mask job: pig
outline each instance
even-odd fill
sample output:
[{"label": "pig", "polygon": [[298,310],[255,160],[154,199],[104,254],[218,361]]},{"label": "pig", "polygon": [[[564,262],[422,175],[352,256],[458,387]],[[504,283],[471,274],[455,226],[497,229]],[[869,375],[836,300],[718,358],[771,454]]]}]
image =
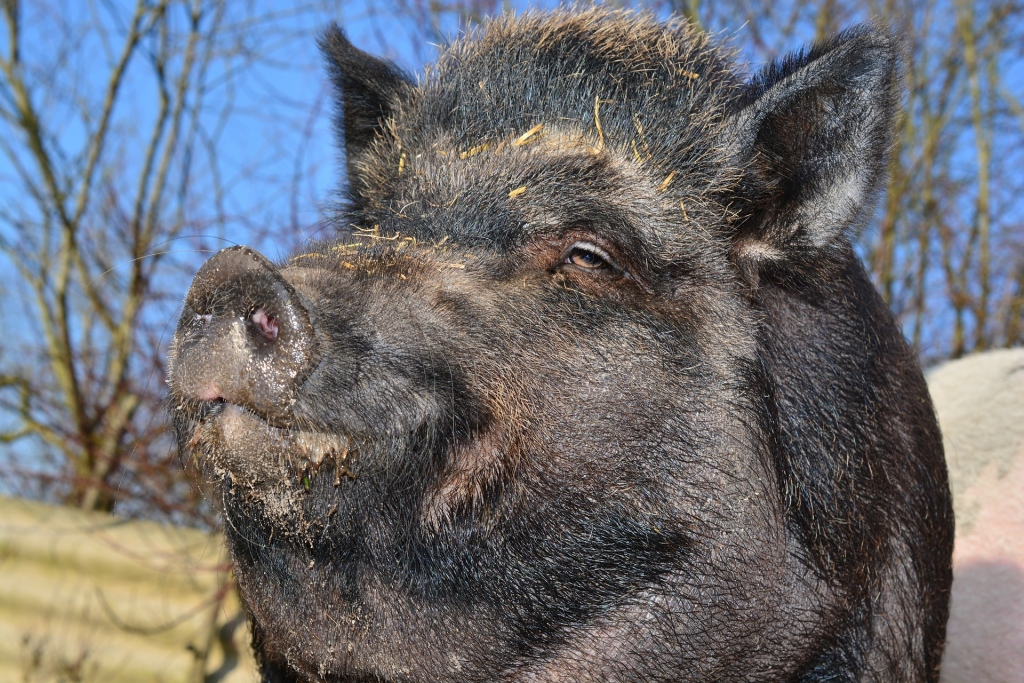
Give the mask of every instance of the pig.
[{"label": "pig", "polygon": [[991,351],[943,364],[928,374],[928,381],[942,430],[957,523],[953,560],[954,579],[941,683],[1017,683],[1024,673],[1024,348]]},{"label": "pig", "polygon": [[337,124],[348,176],[331,237],[276,263],[241,245],[223,250],[201,267],[187,293],[168,361],[173,422],[182,454],[202,468],[223,511],[226,536],[265,681],[579,681],[937,681],[951,580],[952,514],[941,440],[920,366],[850,245],[881,184],[900,99],[901,44],[882,27],[859,26],[743,77],[728,52],[686,23],[596,8],[499,18],[448,45],[419,80],[355,48],[335,26],[319,41],[339,97]]}]

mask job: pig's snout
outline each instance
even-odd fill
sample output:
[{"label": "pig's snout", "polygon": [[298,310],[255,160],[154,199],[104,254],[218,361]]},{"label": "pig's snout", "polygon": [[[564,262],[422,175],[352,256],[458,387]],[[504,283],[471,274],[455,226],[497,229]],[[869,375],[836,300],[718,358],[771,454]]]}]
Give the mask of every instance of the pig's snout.
[{"label": "pig's snout", "polygon": [[290,421],[296,391],[312,370],[319,358],[317,338],[308,312],[296,291],[267,259],[257,252],[245,247],[233,247],[219,251],[198,272],[187,295],[171,353],[169,376],[172,391],[179,400],[204,402],[221,401],[246,407],[273,423],[283,426]]}]

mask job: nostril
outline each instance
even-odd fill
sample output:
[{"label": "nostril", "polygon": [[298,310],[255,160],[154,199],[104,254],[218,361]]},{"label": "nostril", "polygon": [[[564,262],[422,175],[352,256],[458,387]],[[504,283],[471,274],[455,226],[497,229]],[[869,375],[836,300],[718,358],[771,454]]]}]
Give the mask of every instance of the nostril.
[{"label": "nostril", "polygon": [[250,320],[267,340],[274,341],[278,338],[279,324],[277,319],[269,315],[264,309],[260,308],[251,315]]},{"label": "nostril", "polygon": [[196,393],[196,398],[205,402],[219,401],[223,402],[223,393],[219,387],[214,383],[213,382],[201,387]]}]

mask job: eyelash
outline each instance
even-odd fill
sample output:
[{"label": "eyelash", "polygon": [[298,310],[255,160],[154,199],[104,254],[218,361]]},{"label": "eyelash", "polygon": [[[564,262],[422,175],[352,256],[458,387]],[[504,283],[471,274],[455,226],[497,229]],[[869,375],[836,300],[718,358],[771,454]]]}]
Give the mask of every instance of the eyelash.
[{"label": "eyelash", "polygon": [[[576,242],[568,248],[562,260],[562,264],[570,266],[580,270],[595,272],[616,270],[612,259],[606,251],[588,242]],[[585,260],[581,264],[577,259]],[[586,262],[587,258],[591,262]]]}]

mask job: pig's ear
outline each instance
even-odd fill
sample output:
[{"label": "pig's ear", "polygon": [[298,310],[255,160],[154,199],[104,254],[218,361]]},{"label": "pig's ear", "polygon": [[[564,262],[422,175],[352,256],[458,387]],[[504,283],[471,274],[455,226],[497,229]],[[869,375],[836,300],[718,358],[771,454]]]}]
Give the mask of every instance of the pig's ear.
[{"label": "pig's ear", "polygon": [[387,119],[391,116],[402,101],[409,97],[415,87],[410,78],[393,64],[374,57],[354,47],[337,25],[333,23],[322,35],[318,42],[340,102],[335,124],[339,137],[343,142],[350,181],[355,179],[360,157],[365,153]]},{"label": "pig's ear", "polygon": [[758,273],[767,269],[789,271],[811,266],[847,245],[850,229],[867,212],[883,177],[900,103],[901,44],[875,27],[861,26],[768,66],[747,85],[746,100],[732,123],[730,144],[746,177],[738,204],[741,222],[735,238],[733,255],[742,270],[756,281]]}]

